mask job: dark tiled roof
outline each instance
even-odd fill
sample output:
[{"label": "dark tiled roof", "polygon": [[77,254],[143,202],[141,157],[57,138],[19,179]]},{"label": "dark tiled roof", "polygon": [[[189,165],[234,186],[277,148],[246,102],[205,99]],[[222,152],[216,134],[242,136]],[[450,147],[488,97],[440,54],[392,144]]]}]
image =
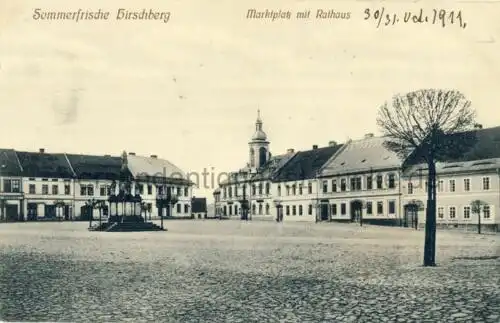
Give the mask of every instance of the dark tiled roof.
[{"label": "dark tiled roof", "polygon": [[15,151],[11,149],[0,149],[0,175],[5,176],[22,176],[22,171]]},{"label": "dark tiled roof", "polygon": [[[441,139],[444,153],[439,156],[439,161],[445,163],[460,162],[464,162],[489,159],[500,158],[500,126],[491,128],[477,129],[465,132],[450,134],[445,136]],[[405,162],[405,166],[409,166],[426,162],[418,156],[418,152],[415,152],[414,156],[412,156]]]},{"label": "dark tiled roof", "polygon": [[[102,156],[67,154],[68,159],[72,166],[77,178],[82,179],[95,179],[120,180],[121,172],[122,161],[120,157]],[[124,175],[131,176],[131,173],[127,170]]]},{"label": "dark tiled roof", "polygon": [[16,152],[23,170],[23,176],[29,177],[64,178],[69,178],[73,177],[73,173],[69,164],[64,154],[55,154],[32,152]]},{"label": "dark tiled roof", "polygon": [[341,145],[319,148],[311,150],[298,152],[284,167],[280,169],[274,177],[274,180],[278,182],[287,181],[294,181],[315,178],[319,169],[343,146]]},{"label": "dark tiled roof", "polygon": [[207,203],[206,198],[199,198],[193,197],[191,202],[192,212],[197,213],[207,212]]},{"label": "dark tiled roof", "polygon": [[253,176],[251,180],[254,181],[270,179],[275,172],[279,171],[280,168],[289,160],[293,157],[293,154],[290,154],[286,155],[280,155],[271,157],[271,159],[264,165],[260,168],[259,169],[257,173]]}]

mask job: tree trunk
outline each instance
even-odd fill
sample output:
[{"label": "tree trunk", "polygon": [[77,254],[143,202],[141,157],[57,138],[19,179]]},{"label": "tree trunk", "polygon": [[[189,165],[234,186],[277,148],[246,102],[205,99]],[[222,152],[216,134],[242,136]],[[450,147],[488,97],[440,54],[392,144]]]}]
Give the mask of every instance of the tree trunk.
[{"label": "tree trunk", "polygon": [[481,234],[481,220],[480,215],[481,213],[479,209],[478,216],[478,234]]},{"label": "tree trunk", "polygon": [[425,228],[424,262],[423,266],[435,266],[436,227],[436,174],[435,163],[434,159],[430,158],[428,162],[428,168],[427,199],[426,221]]}]

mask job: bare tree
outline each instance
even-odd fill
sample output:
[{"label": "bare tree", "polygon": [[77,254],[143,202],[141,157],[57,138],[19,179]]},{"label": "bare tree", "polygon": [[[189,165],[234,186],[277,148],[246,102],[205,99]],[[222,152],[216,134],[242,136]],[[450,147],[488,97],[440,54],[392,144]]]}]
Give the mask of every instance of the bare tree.
[{"label": "bare tree", "polygon": [[479,200],[475,200],[471,202],[471,211],[473,214],[477,214],[478,222],[478,234],[481,234],[481,213],[482,209],[487,203],[483,201]]},{"label": "bare tree", "polygon": [[469,130],[474,127],[475,112],[471,107],[471,103],[462,93],[454,90],[423,89],[403,94],[395,95],[391,102],[387,102],[380,107],[377,123],[386,138],[385,146],[395,152],[406,161],[426,163],[428,168],[426,221],[425,230],[424,266],[435,266],[436,208],[436,162],[452,158],[459,158],[463,153],[471,148],[475,141],[475,132]]}]

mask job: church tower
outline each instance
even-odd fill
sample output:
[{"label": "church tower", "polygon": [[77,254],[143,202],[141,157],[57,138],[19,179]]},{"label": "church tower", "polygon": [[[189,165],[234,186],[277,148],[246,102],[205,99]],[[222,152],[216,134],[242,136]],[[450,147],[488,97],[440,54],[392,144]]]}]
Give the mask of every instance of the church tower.
[{"label": "church tower", "polygon": [[267,136],[262,128],[262,121],[260,117],[260,110],[258,110],[258,114],[257,119],[255,125],[255,131],[249,144],[249,165],[251,170],[254,171],[261,167],[269,160],[270,156],[269,147],[269,143],[267,140]]}]

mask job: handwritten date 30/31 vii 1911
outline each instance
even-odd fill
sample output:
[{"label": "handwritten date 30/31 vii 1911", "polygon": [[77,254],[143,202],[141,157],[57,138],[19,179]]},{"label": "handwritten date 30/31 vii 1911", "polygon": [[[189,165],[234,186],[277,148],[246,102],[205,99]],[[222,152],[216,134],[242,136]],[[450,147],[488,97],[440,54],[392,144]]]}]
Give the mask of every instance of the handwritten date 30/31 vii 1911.
[{"label": "handwritten date 30/31 vii 1911", "polygon": [[463,18],[461,10],[456,10],[434,9],[426,11],[423,9],[416,11],[405,11],[400,13],[388,12],[384,6],[375,10],[367,8],[364,12],[364,20],[373,20],[376,24],[377,29],[382,26],[391,26],[399,23],[412,24],[426,24],[439,25],[444,28],[445,27],[454,25],[464,29],[466,28],[467,24]]}]

